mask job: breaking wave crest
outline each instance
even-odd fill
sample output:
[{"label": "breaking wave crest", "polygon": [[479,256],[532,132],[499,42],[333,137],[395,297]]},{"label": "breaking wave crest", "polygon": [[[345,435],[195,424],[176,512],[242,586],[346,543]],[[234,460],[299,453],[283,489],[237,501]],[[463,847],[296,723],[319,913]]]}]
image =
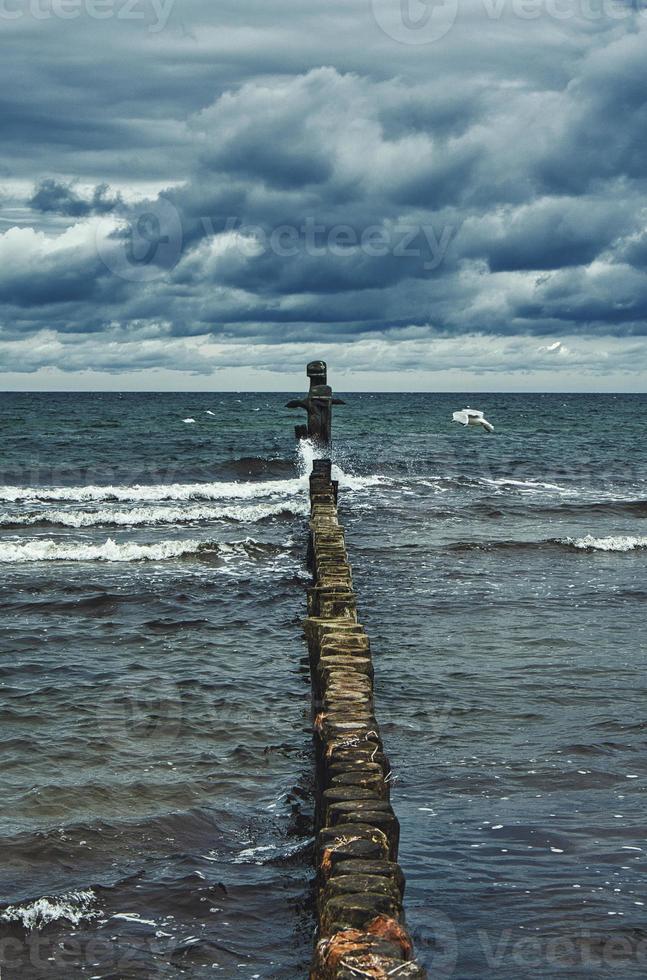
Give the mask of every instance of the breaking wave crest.
[{"label": "breaking wave crest", "polygon": [[625,535],[601,537],[595,537],[589,534],[581,538],[565,538],[562,543],[569,545],[579,550],[614,552],[626,552],[647,547],[647,536],[635,536]]},{"label": "breaking wave crest", "polygon": [[[312,459],[316,458],[316,449],[300,450],[298,465],[300,476],[289,479],[242,482],[179,483],[140,485],[34,486],[0,486],[0,501],[8,504],[64,502],[78,503],[123,502],[156,503],[178,501],[226,501],[231,500],[252,501],[264,498],[288,498],[301,497],[305,503],[307,497],[308,479],[312,466]],[[333,466],[333,475],[345,489],[353,491],[361,490],[384,482],[385,478],[379,475],[361,476],[346,473],[337,466]]]},{"label": "breaking wave crest", "polygon": [[43,897],[23,905],[7,906],[0,914],[0,922],[21,924],[26,930],[40,929],[54,921],[65,920],[76,926],[83,920],[96,917],[98,913],[94,908],[96,901],[96,894],[90,889],[69,892],[59,896]]},{"label": "breaking wave crest", "polygon": [[88,544],[77,542],[62,542],[50,539],[32,540],[0,543],[0,563],[20,563],[50,561],[98,561],[121,562],[164,560],[194,553],[209,546],[197,540],[169,541],[153,544],[118,543],[110,538],[101,544]]},{"label": "breaking wave crest", "polygon": [[463,552],[479,551],[492,552],[509,552],[528,551],[553,548],[568,549],[574,549],[582,551],[626,552],[647,547],[647,537],[621,536],[596,537],[590,534],[580,538],[567,537],[536,540],[509,540],[455,541],[444,546],[448,551]]},{"label": "breaking wave crest", "polygon": [[534,480],[522,480],[507,478],[498,478],[496,479],[481,479],[476,482],[484,485],[495,486],[504,489],[514,489],[520,492],[529,492],[556,491],[564,493],[572,492],[566,488],[553,483]]},{"label": "breaking wave crest", "polygon": [[254,559],[275,556],[284,552],[291,542],[280,545],[258,542],[251,538],[240,541],[218,543],[193,539],[165,541],[154,544],[137,544],[130,542],[119,543],[110,538],[99,544],[55,540],[42,538],[33,540],[4,542],[0,543],[0,563],[18,563],[52,561],[95,561],[118,562],[161,561],[191,555],[217,555],[225,561],[239,557]]},{"label": "breaking wave crest", "polygon": [[256,498],[279,495],[289,497],[304,493],[305,487],[304,479],[293,479],[241,483],[233,482],[107,486],[33,487],[0,486],[0,500],[8,503],[27,502],[48,502],[65,501],[82,503],[87,502],[150,502],[204,500],[226,500],[230,499],[249,500]]},{"label": "breaking wave crest", "polygon": [[77,511],[73,510],[48,510],[23,514],[0,513],[0,526],[9,527],[34,526],[64,526],[76,528],[103,526],[171,525],[199,523],[221,520],[254,523],[283,515],[306,516],[308,512],[306,498],[298,501],[268,503],[227,505],[217,507],[201,506],[186,506],[181,508],[164,506],[153,506],[120,510]]}]

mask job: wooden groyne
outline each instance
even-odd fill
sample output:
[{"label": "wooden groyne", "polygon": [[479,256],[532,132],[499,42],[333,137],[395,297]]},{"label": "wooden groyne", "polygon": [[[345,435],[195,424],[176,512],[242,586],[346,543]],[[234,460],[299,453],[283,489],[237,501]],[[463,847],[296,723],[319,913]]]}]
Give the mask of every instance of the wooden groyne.
[{"label": "wooden groyne", "polygon": [[[316,903],[318,926],[310,980],[356,980],[360,978],[424,978],[427,973],[414,961],[412,940],[406,928],[403,906],[404,876],[398,864],[399,824],[390,803],[389,781],[390,769],[374,713],[373,668],[369,639],[358,619],[357,604],[343,531],[337,515],[338,485],[331,478],[331,459],[316,459],[310,477],[310,533],[308,553],[314,583],[308,591],[308,613],[305,624],[311,668],[316,766]],[[323,368],[324,379],[304,402],[290,404],[308,409],[314,399],[328,400],[328,413],[333,402],[329,387],[325,386],[325,364]],[[324,423],[324,432],[330,433],[330,417]],[[318,425],[321,404],[314,420]]]}]

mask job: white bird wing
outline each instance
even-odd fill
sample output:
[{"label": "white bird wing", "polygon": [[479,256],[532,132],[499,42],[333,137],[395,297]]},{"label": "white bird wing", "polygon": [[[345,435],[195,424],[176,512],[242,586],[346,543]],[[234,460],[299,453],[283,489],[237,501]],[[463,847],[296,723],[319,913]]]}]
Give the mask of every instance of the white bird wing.
[{"label": "white bird wing", "polygon": [[455,411],[452,417],[454,421],[466,426],[469,424],[469,417],[466,411]]},{"label": "white bird wing", "polygon": [[469,409],[464,410],[470,417],[479,419],[484,417],[484,412],[479,410]]},{"label": "white bird wing", "polygon": [[494,430],[494,426],[483,417],[479,420],[479,421],[482,426],[489,432],[493,432]]}]

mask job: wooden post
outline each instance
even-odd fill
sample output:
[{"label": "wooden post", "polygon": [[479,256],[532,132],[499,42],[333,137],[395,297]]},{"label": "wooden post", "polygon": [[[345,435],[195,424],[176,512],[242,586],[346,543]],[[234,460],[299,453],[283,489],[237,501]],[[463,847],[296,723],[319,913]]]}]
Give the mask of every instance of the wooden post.
[{"label": "wooden post", "polygon": [[[358,619],[357,602],[341,524],[337,515],[337,484],[331,478],[331,459],[315,459],[309,481],[311,514],[310,519],[309,560],[314,582],[308,592],[308,615],[304,623],[310,658],[316,755],[316,883],[317,933],[310,980],[355,980],[359,977],[396,977],[400,980],[422,980],[427,973],[414,959],[412,942],[405,923],[403,904],[404,877],[398,864],[399,824],[390,803],[389,780],[390,768],[374,713],[373,672],[369,640]],[[326,365],[321,361],[307,365],[312,387],[307,400],[290,402],[289,407],[304,407],[308,413],[308,425],[295,429],[299,439],[303,430],[319,444],[330,445],[331,405],[337,403],[326,383]]]},{"label": "wooden post", "polygon": [[330,447],[332,440],[332,406],[345,403],[341,400],[333,397],[331,388],[327,383],[327,367],[325,361],[312,361],[307,366],[307,375],[310,380],[310,387],[307,397],[303,399],[292,400],[285,406],[291,408],[303,408],[307,413],[307,425],[299,425],[294,428],[297,439],[310,439],[319,446]]}]

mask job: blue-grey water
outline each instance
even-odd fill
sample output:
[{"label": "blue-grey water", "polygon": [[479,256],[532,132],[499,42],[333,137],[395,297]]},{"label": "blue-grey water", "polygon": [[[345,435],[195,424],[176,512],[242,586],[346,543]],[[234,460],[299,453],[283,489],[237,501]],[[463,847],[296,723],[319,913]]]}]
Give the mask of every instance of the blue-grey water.
[{"label": "blue-grey water", "polygon": [[[181,977],[301,978],[307,975],[314,926],[311,889],[312,787],[309,681],[301,628],[308,577],[305,566],[308,453],[296,454],[285,394],[0,394],[0,601],[3,613],[0,664],[0,967],[3,980]],[[408,918],[420,958],[434,975],[462,978],[644,977],[647,972],[646,824],[647,472],[643,425],[647,395],[351,395],[335,413],[335,459],[341,484],[340,504],[362,613],[374,650],[379,717],[394,773],[393,804],[401,821]],[[496,428],[493,434],[452,424],[451,414],[468,403],[484,410]]]}]

